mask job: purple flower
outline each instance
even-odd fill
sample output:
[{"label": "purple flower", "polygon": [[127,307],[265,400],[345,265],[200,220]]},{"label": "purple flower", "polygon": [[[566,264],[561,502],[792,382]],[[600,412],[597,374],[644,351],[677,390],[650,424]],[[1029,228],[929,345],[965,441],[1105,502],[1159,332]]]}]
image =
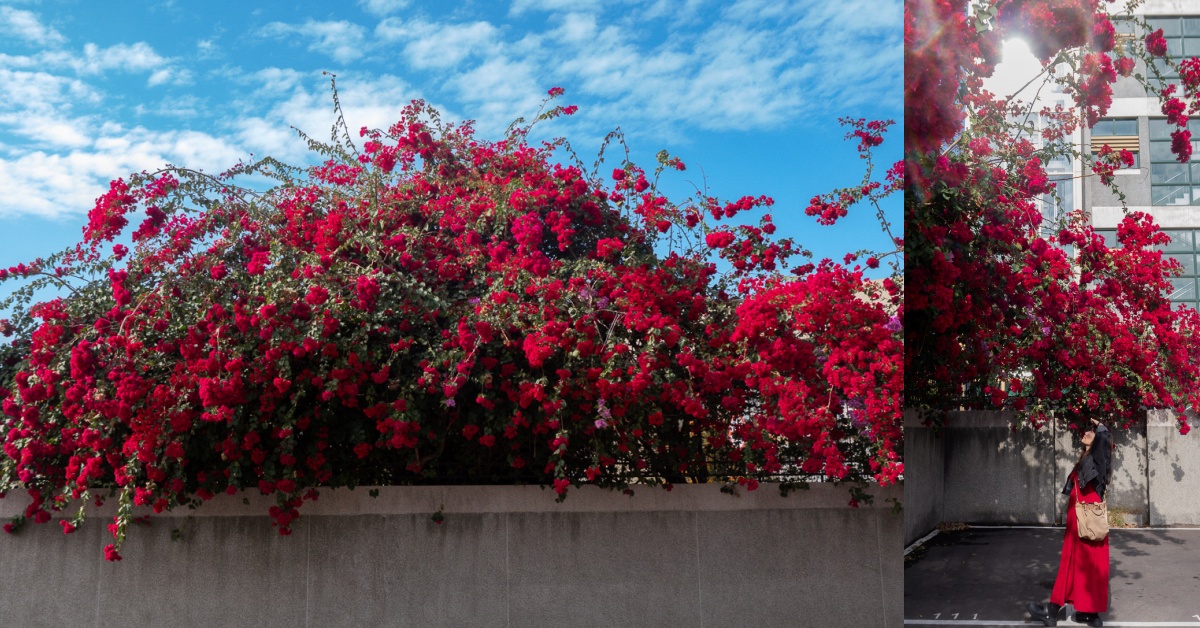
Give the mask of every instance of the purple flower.
[{"label": "purple flower", "polygon": [[596,420],[594,424],[596,428],[601,429],[608,427],[608,423],[605,419],[601,418]]},{"label": "purple flower", "polygon": [[599,423],[607,419],[611,419],[611,410],[606,407],[606,403],[604,397],[597,400],[597,412],[603,418],[596,422]]},{"label": "purple flower", "polygon": [[899,332],[902,328],[902,324],[897,316],[891,316],[888,321],[885,325],[885,329],[892,332]]}]

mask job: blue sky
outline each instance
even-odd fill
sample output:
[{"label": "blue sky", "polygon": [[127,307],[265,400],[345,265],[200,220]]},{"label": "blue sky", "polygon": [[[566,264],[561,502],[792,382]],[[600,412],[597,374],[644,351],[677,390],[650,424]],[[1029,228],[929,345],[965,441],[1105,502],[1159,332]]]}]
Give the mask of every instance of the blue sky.
[{"label": "blue sky", "polygon": [[[859,182],[863,168],[837,117],[891,118],[898,121],[878,156],[878,173],[901,157],[902,12],[900,0],[801,1],[761,0],[722,1],[540,0],[429,2],[414,0],[264,3],[167,1],[147,3],[0,1],[0,266],[5,267],[59,250],[77,241],[87,212],[111,179],[172,163],[217,172],[255,154],[303,164],[308,153],[289,125],[327,138],[333,115],[326,71],[335,72],[349,127],[387,127],[411,98],[423,98],[440,109],[445,120],[475,119],[478,136],[497,140],[512,119],[534,114],[549,87],[566,88],[560,103],[580,106],[577,115],[552,122],[542,132],[567,138],[586,164],[592,163],[606,132],[621,127],[635,160],[650,169],[660,148],[682,158],[689,170],[670,177],[666,189],[679,201],[698,185],[723,198],[765,194],[776,199],[777,235],[791,235],[820,257],[885,245],[871,211],[863,207],[831,229],[802,214],[811,195]],[[901,211],[898,195],[887,208],[898,231]]]}]

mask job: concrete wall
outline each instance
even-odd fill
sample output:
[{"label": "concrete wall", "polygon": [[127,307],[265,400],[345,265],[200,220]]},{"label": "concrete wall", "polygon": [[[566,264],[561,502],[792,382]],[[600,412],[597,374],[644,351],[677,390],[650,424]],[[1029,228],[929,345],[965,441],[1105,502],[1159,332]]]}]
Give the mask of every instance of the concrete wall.
[{"label": "concrete wall", "polygon": [[1013,433],[1010,419],[1000,412],[971,412],[957,416],[944,427],[945,466],[944,515],[946,521],[968,521],[998,523],[1050,523],[1053,519],[1056,489],[1044,479],[1053,476],[1054,454],[1051,431],[1023,430]]},{"label": "concrete wall", "polygon": [[[1077,434],[1051,425],[1039,431],[1024,429],[1013,432],[1010,415],[996,412],[953,412],[940,430],[925,427],[915,417],[906,417],[905,438],[906,465],[905,544],[911,543],[944,522],[1047,525],[1062,523],[1068,498],[1060,494],[1082,448]],[[1199,433],[1181,437],[1171,412],[1150,412],[1146,422],[1127,430],[1114,429],[1114,474],[1106,496],[1110,509],[1122,510],[1138,523],[1156,526],[1198,525],[1200,520],[1200,446]],[[1192,429],[1200,428],[1200,418],[1191,416]]]},{"label": "concrete wall", "polygon": [[[196,511],[155,516],[148,527],[134,526],[125,544],[121,563],[105,563],[100,549],[111,540],[102,512],[69,537],[55,523],[29,526],[17,536],[0,535],[0,567],[6,575],[0,590],[0,624],[18,626],[682,626],[902,626],[902,519],[884,499],[902,497],[899,488],[877,489],[875,505],[853,509],[846,488],[820,484],[782,499],[771,485],[735,496],[720,494],[718,485],[686,485],[670,491],[640,489],[633,498],[589,487],[573,491],[562,504],[553,503],[554,493],[534,487],[388,487],[374,500],[362,489],[323,492],[319,502],[306,504],[290,538],[271,531],[263,497],[249,494],[252,506],[242,506],[242,496],[220,497]],[[22,510],[25,500],[15,495],[0,501],[0,518]],[[439,526],[429,516],[441,507],[446,520]],[[170,540],[176,527],[183,539]]]},{"label": "concrete wall", "polygon": [[1166,16],[1192,15],[1197,11],[1194,0],[1147,0],[1133,12],[1138,15],[1151,16],[1161,15]]},{"label": "concrete wall", "polygon": [[1189,412],[1189,418],[1192,432],[1185,436],[1179,434],[1174,416],[1169,412],[1156,411],[1149,414],[1147,422],[1147,433],[1149,442],[1148,485],[1149,524],[1157,526],[1170,525],[1200,525],[1200,432],[1195,431],[1200,427],[1200,418]]},{"label": "concrete wall", "polygon": [[905,412],[905,457],[904,506],[905,546],[909,545],[945,520],[944,507],[945,439],[922,424],[921,419],[915,412]]}]

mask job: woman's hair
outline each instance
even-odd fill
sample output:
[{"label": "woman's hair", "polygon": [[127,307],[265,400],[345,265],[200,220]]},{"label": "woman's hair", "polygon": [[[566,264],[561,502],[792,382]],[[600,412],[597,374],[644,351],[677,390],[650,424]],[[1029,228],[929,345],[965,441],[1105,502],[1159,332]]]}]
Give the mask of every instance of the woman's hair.
[{"label": "woman's hair", "polygon": [[[1094,439],[1092,445],[1085,445],[1074,467],[1074,470],[1078,471],[1081,466],[1084,459],[1091,451],[1094,446],[1096,446],[1096,442]],[[1106,476],[1111,474],[1112,470],[1112,461],[1111,456],[1108,459],[1108,468],[1101,471],[1107,475]],[[1107,440],[1110,452],[1114,446],[1112,438],[1108,438]],[[1091,427],[1083,433],[1089,431],[1095,432],[1095,427]]]}]

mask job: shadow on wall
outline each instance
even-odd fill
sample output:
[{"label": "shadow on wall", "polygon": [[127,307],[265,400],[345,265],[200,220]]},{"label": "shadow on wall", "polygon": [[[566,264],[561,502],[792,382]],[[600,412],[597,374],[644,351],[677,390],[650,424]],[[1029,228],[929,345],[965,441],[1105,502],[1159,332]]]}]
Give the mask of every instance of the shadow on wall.
[{"label": "shadow on wall", "polygon": [[1051,524],[1055,517],[1055,442],[1053,430],[1013,430],[1010,414],[998,412],[964,412],[953,414],[942,432],[945,454],[943,471],[944,501],[943,520],[990,524]]},{"label": "shadow on wall", "polygon": [[[1028,429],[1013,431],[1011,414],[999,412],[954,412],[940,431],[924,426],[913,412],[906,416],[906,469],[905,536],[907,545],[924,536],[943,521],[998,525],[1050,525],[1062,523],[1067,501],[1060,492],[1081,451],[1078,435],[1052,425],[1039,431]],[[1200,430],[1182,436],[1171,412],[1151,411],[1144,422],[1125,430],[1115,429],[1114,475],[1107,496],[1110,508],[1129,515],[1132,522],[1154,526],[1200,525],[1200,449]],[[1200,417],[1189,415],[1193,427],[1200,428]]]},{"label": "shadow on wall", "polygon": [[1195,497],[1200,491],[1200,428],[1200,417],[1189,411],[1187,417],[1192,431],[1187,435],[1181,435],[1173,411],[1150,411],[1147,416],[1148,454],[1147,493],[1149,524],[1153,526],[1200,525],[1200,502]]}]

